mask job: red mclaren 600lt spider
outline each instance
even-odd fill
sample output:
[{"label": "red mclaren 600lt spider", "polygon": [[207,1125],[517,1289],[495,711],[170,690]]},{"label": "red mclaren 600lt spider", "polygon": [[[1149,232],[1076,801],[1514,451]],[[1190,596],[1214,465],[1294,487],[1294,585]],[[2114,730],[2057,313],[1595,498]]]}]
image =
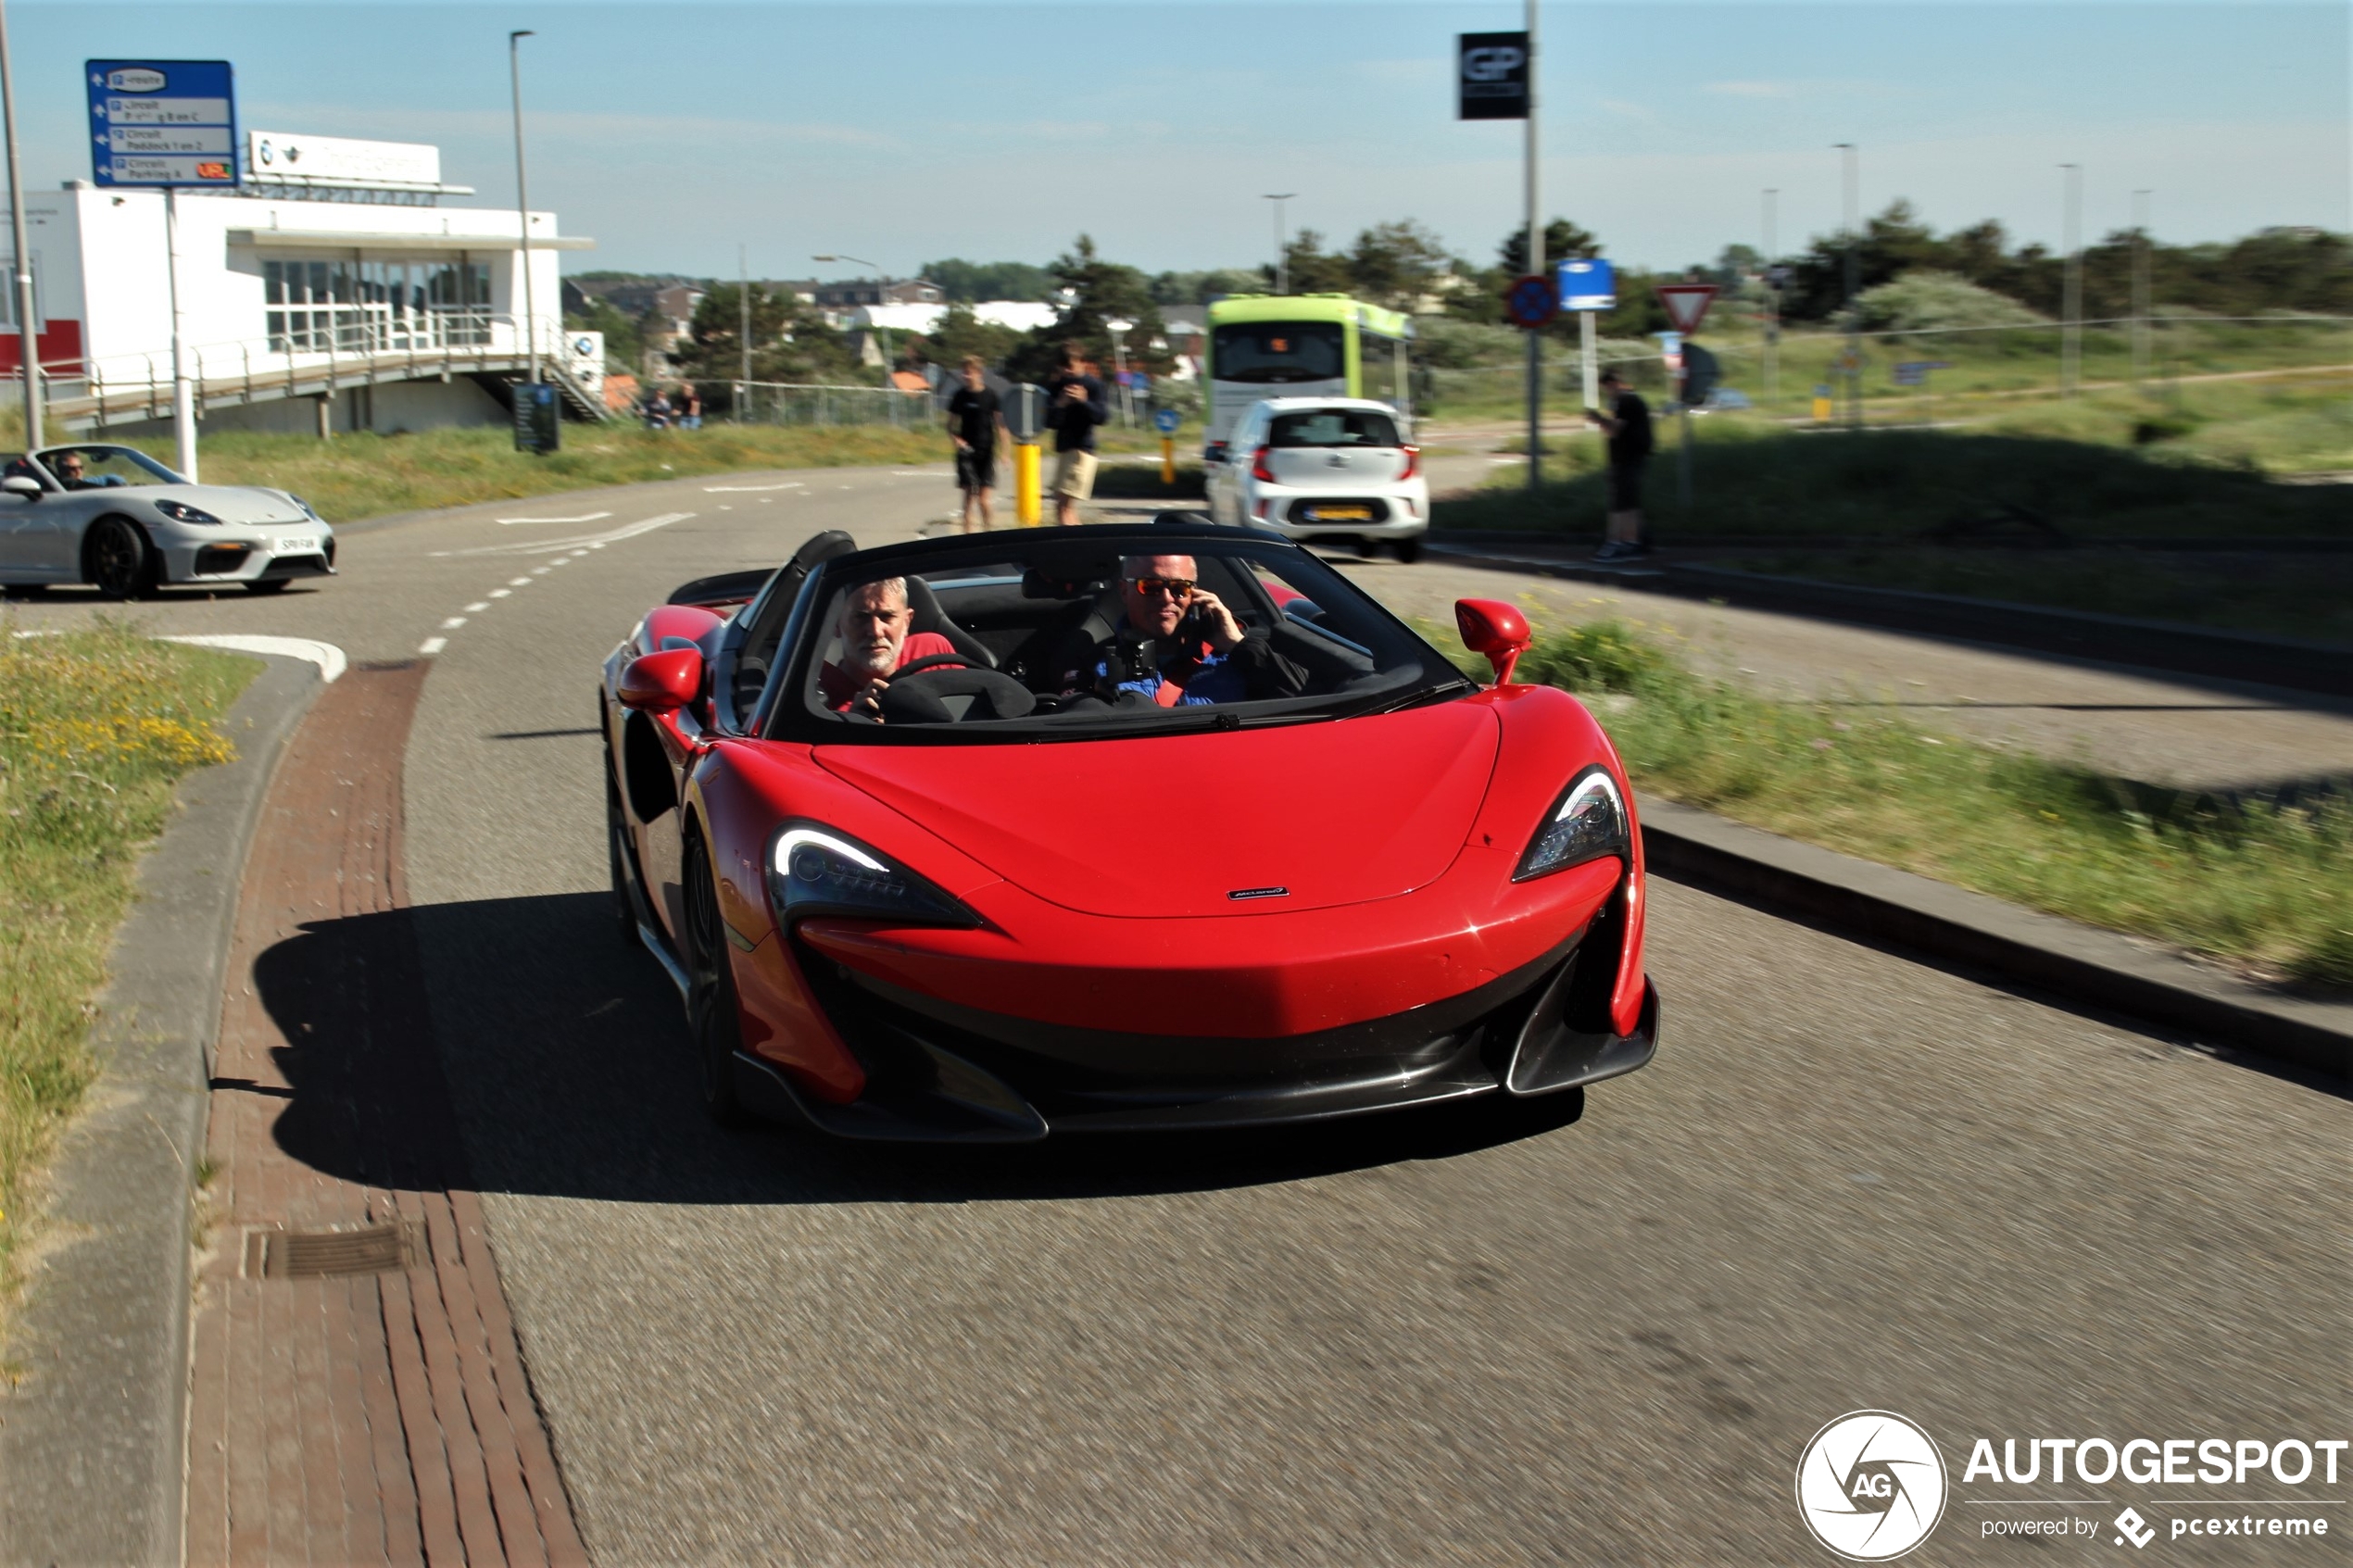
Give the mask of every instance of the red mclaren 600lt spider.
[{"label": "red mclaren 600lt spider", "polygon": [[1229,1126],[1329,1118],[1482,1095],[1549,1095],[1637,1069],[1655,1053],[1657,998],[1643,972],[1644,868],[1631,796],[1610,740],[1574,696],[1510,678],[1529,629],[1508,603],[1462,600],[1458,629],[1495,675],[1482,685],[1315,556],[1271,533],[1176,521],[958,536],[861,550],[846,533],[819,534],[780,568],[692,582],[648,613],[605,662],[601,688],[613,885],[622,935],[651,950],[683,993],[710,1111],[723,1123],[761,1114],[872,1140],[1021,1141],[1065,1132]]}]

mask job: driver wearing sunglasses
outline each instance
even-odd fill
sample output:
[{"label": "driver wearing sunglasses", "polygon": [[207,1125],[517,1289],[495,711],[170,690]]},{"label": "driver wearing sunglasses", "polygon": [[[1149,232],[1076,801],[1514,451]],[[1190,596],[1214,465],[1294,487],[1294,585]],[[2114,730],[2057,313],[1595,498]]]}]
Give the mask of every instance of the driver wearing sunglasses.
[{"label": "driver wearing sunglasses", "polygon": [[[1131,692],[1163,707],[1193,706],[1295,695],[1304,688],[1307,671],[1275,650],[1264,633],[1249,633],[1217,595],[1201,585],[1196,560],[1189,556],[1131,556],[1121,559],[1119,591],[1125,620],[1079,669],[1090,670],[1096,693],[1113,701]],[[1067,679],[1075,683],[1086,678],[1075,668]]]}]

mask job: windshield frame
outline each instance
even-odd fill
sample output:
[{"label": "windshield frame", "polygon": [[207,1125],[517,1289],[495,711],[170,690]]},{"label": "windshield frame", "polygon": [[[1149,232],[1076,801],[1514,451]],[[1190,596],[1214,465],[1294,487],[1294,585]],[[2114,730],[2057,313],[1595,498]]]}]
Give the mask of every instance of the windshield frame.
[{"label": "windshield frame", "polygon": [[756,733],[761,739],[812,745],[1012,745],[1147,737],[1338,721],[1478,690],[1425,636],[1331,566],[1292,541],[1266,531],[1189,524],[1090,524],[1070,545],[1116,555],[1214,552],[1283,562],[1283,580],[1304,592],[1309,583],[1334,584],[1357,611],[1388,627],[1417,659],[1419,669],[1358,689],[1140,712],[1124,709],[1091,719],[1055,715],[945,724],[868,724],[813,710],[807,699],[827,639],[816,633],[813,607],[828,602],[840,585],[885,575],[937,573],[1003,563],[1009,551],[1006,538],[985,534],[894,544],[824,560],[805,580],[786,633],[791,656],[773,668]]},{"label": "windshield frame", "polygon": [[43,477],[61,492],[67,488],[51,465],[51,458],[71,452],[86,455],[102,452],[125,458],[134,466],[154,476],[157,483],[163,485],[185,485],[190,482],[138,448],[118,443],[101,442],[59,443],[25,455],[26,460],[35,465]]}]

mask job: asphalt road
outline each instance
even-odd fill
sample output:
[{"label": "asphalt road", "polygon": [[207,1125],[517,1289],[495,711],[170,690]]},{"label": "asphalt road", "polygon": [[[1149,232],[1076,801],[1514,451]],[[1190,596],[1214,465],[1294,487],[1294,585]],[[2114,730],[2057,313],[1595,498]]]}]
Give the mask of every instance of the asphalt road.
[{"label": "asphalt road", "polygon": [[[1575,1106],[1472,1106],[1278,1135],[1150,1138],[938,1154],[826,1145],[781,1132],[715,1134],[701,1120],[676,999],[649,960],[615,941],[608,911],[592,687],[598,660],[638,612],[686,577],[774,559],[823,526],[881,540],[948,509],[945,470],[737,476],[476,508],[346,535],[341,580],[272,598],[172,599],[138,609],[157,628],[321,636],[359,659],[406,659],[440,638],[406,764],[408,869],[433,1015],[531,1368],[588,1545],[603,1563],[763,1560],[837,1562],[1825,1562],[1791,1499],[1799,1450],[1824,1422],[1859,1407],[1900,1411],[1937,1435],[1955,1482],[1948,1515],[1913,1562],[2112,1552],[2106,1522],[2128,1502],[2162,1525],[2175,1499],[2333,1516],[2331,1537],[2206,1548],[2229,1562],[2343,1562],[2353,1520],[2353,1463],[2336,1486],[1962,1484],[1974,1437],[2342,1437],[2353,1422],[2353,1109],[2342,1096],[1668,883],[1655,887],[1651,956],[1667,1010],[1658,1060]],[[2095,1540],[1982,1539],[1985,1519],[2097,1515]],[[1441,586],[1441,576],[1387,564],[1362,570],[1402,600]],[[1590,598],[1590,589],[1484,575],[1489,590]],[[20,610],[28,625],[89,613],[57,596]]]}]

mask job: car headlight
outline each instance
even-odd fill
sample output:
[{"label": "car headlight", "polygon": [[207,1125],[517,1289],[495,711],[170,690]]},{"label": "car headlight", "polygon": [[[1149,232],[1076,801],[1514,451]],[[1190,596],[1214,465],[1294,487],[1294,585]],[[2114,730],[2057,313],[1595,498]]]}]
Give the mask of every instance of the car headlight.
[{"label": "car headlight", "polygon": [[323,519],[307,499],[289,493],[284,494],[307,515],[315,521],[323,521]]},{"label": "car headlight", "polygon": [[1574,778],[1540,827],[1513,874],[1514,883],[1528,881],[1613,855],[1630,863],[1630,835],[1628,815],[1617,782],[1604,767],[1593,764]]},{"label": "car headlight", "polygon": [[213,526],[222,526],[222,520],[209,513],[178,501],[169,500],[158,500],[153,503],[159,513],[170,520],[187,524]]},{"label": "car headlight", "polygon": [[775,832],[767,861],[770,896],[781,923],[820,913],[881,919],[902,924],[942,925],[972,929],[982,923],[977,916],[931,883],[835,830],[806,821],[788,821]]}]

